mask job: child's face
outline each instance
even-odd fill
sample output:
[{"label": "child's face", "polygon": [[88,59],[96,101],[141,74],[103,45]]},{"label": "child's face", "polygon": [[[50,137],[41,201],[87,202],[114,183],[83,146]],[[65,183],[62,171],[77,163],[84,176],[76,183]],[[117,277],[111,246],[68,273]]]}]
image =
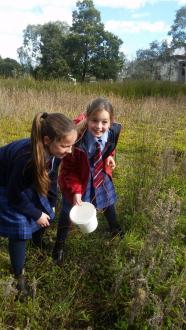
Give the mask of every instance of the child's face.
[{"label": "child's face", "polygon": [[99,111],[91,115],[87,118],[87,123],[88,129],[91,134],[96,137],[101,137],[105,132],[109,130],[110,126],[110,113],[105,110],[101,110],[103,111]]},{"label": "child's face", "polygon": [[62,158],[67,155],[67,154],[72,152],[72,147],[74,144],[77,138],[77,134],[76,130],[72,130],[65,138],[63,138],[59,141],[53,140],[55,141],[51,141],[49,137],[47,136],[44,137],[44,144],[49,154],[58,158]]}]

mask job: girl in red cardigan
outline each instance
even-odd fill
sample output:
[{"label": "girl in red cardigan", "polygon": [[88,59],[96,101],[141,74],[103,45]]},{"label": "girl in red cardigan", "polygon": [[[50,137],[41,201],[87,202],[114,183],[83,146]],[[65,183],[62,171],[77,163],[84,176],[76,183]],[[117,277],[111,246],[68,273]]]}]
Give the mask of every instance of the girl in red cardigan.
[{"label": "girl in red cardigan", "polygon": [[[56,242],[53,251],[53,258],[55,262],[59,263],[63,261],[63,253],[64,243],[68,233],[70,225],[69,212],[73,205],[80,204],[84,201],[93,203],[98,210],[102,210],[108,222],[111,234],[114,236],[118,234],[123,238],[123,232],[116,220],[116,213],[115,209],[116,195],[112,179],[112,169],[116,166],[112,156],[116,147],[121,128],[120,124],[114,122],[113,108],[111,104],[107,99],[99,97],[93,100],[88,106],[86,111],[86,115],[81,115],[76,122],[80,121],[79,126],[83,132],[76,143],[72,154],[67,155],[62,162],[61,168],[58,181],[62,195],[62,207],[59,218]],[[98,148],[102,153],[97,156]],[[99,162],[98,168],[94,167]]]}]

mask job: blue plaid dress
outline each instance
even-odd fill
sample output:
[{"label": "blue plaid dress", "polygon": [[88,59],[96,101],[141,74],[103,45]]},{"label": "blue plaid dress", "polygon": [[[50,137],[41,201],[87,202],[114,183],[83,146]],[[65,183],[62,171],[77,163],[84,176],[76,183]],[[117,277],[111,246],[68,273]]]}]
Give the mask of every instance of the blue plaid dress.
[{"label": "blue plaid dress", "polygon": [[[35,220],[19,212],[8,202],[7,195],[7,189],[4,187],[0,187],[0,235],[6,237],[14,239],[18,239],[23,240],[32,238],[32,233],[42,228],[37,224]],[[41,204],[40,207],[41,210],[46,213],[50,216],[51,222],[54,218],[54,213],[47,198],[40,195],[39,199]]]},{"label": "blue plaid dress", "polygon": [[115,204],[117,198],[112,180],[106,173],[103,173],[103,184],[98,187],[99,188],[94,189],[93,184],[93,174],[94,170],[93,165],[93,161],[90,161],[90,173],[86,191],[82,197],[82,200],[94,204],[97,209],[102,209],[106,208],[111,205]]}]

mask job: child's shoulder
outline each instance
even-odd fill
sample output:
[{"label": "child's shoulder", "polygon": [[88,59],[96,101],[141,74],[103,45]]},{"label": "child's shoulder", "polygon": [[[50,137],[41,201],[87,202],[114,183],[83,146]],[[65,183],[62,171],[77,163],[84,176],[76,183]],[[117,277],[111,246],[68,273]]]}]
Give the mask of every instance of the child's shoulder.
[{"label": "child's shoulder", "polygon": [[116,131],[120,132],[120,131],[122,127],[123,126],[119,123],[115,122],[113,122],[110,128],[110,130],[114,131],[118,132]]}]

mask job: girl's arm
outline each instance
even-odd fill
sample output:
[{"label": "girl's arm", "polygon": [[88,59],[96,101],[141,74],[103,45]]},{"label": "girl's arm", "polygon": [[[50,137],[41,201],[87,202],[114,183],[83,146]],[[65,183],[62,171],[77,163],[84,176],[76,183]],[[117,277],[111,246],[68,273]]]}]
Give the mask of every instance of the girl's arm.
[{"label": "girl's arm", "polygon": [[69,154],[63,159],[61,167],[59,173],[58,182],[61,192],[66,192],[71,194],[72,195],[77,194],[81,194],[82,192],[82,186],[80,177],[79,172],[79,166],[83,166],[83,165],[77,157],[71,154]]},{"label": "girl's arm", "polygon": [[16,164],[13,164],[9,176],[7,187],[7,196],[9,201],[14,208],[19,212],[34,219],[36,221],[41,217],[42,213],[40,209],[36,207],[34,195],[36,199],[36,192],[32,189],[33,181],[33,171],[27,171],[27,175],[25,175],[25,165],[28,161],[28,157],[20,157],[20,158],[16,160]]},{"label": "girl's arm", "polygon": [[82,194],[74,194],[73,199],[73,205],[81,205],[82,203],[82,198],[81,200]]},{"label": "girl's arm", "polygon": [[9,199],[16,210],[24,215],[32,218],[36,221],[40,218],[42,214],[42,210],[39,208],[37,208],[34,201],[32,201],[31,194],[32,196],[32,191],[31,189],[27,189],[27,190],[20,192],[20,197],[17,199],[11,200],[9,197]]},{"label": "girl's arm", "polygon": [[54,161],[53,169],[51,173],[49,173],[50,183],[50,185],[48,195],[48,199],[52,208],[55,208],[57,202],[58,192],[57,186],[58,178],[59,166],[61,162],[61,160],[57,158]]}]

